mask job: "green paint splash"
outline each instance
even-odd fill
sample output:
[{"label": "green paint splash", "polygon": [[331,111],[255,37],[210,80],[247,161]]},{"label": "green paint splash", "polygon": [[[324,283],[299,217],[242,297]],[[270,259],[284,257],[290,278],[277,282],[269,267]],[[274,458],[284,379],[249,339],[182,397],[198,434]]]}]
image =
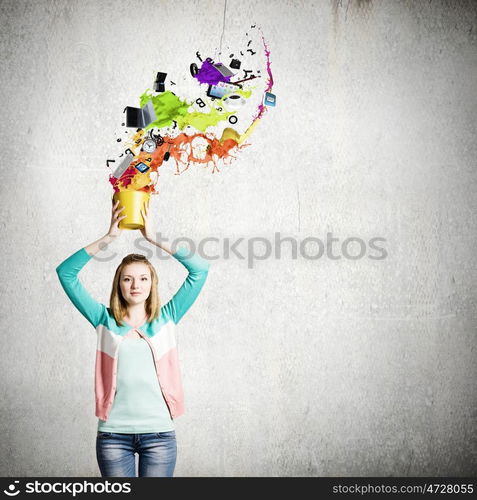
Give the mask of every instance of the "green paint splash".
[{"label": "green paint splash", "polygon": [[150,101],[152,101],[157,118],[158,119],[144,128],[147,129],[155,127],[160,128],[172,125],[172,123],[180,117],[185,117],[188,113],[189,104],[169,91],[153,96],[149,93],[152,90],[148,89],[140,96],[140,106],[142,107]]},{"label": "green paint splash", "polygon": [[227,120],[229,116],[235,113],[234,111],[225,111],[219,112],[216,108],[212,107],[209,113],[202,113],[198,111],[190,112],[186,116],[182,117],[177,117],[176,120],[178,125],[181,130],[189,125],[200,131],[204,132],[208,127],[216,125],[221,121]]},{"label": "green paint splash", "polygon": [[[227,120],[229,116],[235,113],[235,111],[219,111],[212,105],[208,113],[202,113],[199,111],[188,112],[191,103],[181,99],[169,91],[153,96],[148,88],[140,97],[140,106],[142,107],[151,100],[158,119],[145,127],[145,129],[166,127],[172,125],[175,120],[178,126],[181,130],[188,126],[194,127],[197,130],[204,132],[208,127],[217,125],[219,122]],[[251,91],[239,92],[246,97],[250,97]],[[222,98],[218,103],[218,108],[222,103]]]}]

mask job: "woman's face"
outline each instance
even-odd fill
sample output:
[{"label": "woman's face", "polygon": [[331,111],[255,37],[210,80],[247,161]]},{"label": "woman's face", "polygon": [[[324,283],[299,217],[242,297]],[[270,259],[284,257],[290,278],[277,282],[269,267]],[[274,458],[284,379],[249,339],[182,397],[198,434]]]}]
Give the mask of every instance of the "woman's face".
[{"label": "woman's face", "polygon": [[123,298],[124,298],[129,305],[133,305],[144,302],[149,296],[151,289],[152,282],[149,267],[143,263],[137,262],[126,265],[122,270],[119,283]]}]

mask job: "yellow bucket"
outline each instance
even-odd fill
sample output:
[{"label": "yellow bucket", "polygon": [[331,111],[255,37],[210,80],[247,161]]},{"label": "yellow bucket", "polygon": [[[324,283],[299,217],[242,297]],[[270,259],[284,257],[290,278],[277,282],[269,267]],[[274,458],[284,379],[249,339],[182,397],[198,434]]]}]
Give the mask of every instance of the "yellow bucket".
[{"label": "yellow bucket", "polygon": [[143,212],[146,202],[150,199],[150,194],[143,191],[129,190],[125,190],[114,194],[113,198],[114,204],[119,199],[119,204],[118,208],[125,207],[120,213],[120,216],[125,215],[127,216],[119,222],[119,228],[132,230],[144,228],[144,220],[140,212],[142,208]]},{"label": "yellow bucket", "polygon": [[222,144],[223,144],[225,140],[231,139],[237,142],[238,143],[240,139],[240,134],[238,134],[238,132],[231,128],[225,128],[219,141],[221,145]]}]

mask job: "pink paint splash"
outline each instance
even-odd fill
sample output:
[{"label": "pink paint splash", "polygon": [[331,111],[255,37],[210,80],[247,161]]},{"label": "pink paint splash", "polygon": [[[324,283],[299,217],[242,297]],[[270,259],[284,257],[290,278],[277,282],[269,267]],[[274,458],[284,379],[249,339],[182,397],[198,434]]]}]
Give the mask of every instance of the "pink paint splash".
[{"label": "pink paint splash", "polygon": [[267,69],[268,77],[267,86],[263,94],[261,102],[257,109],[257,113],[252,120],[252,122],[245,132],[241,137],[240,143],[247,139],[251,133],[255,128],[258,124],[262,116],[266,111],[266,107],[263,103],[266,93],[271,91],[273,87],[273,76],[271,70],[270,51],[260,30],[262,40],[264,45],[265,53],[267,61]]},{"label": "pink paint splash", "polygon": [[[264,96],[266,92],[271,92],[273,85],[274,81],[273,80],[273,76],[271,71],[270,52],[269,48],[266,43],[263,35],[261,32],[261,37],[264,45],[265,53],[267,60],[267,71],[268,75],[267,86],[264,92]],[[257,115],[253,119],[252,123],[261,118],[266,111],[266,107],[263,103],[263,98],[261,103],[258,107]]]}]

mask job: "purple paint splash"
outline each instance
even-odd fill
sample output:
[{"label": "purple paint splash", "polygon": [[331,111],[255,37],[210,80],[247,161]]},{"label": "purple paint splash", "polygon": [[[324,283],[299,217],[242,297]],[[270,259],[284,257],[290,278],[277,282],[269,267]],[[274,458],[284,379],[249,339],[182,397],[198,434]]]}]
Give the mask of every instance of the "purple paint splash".
[{"label": "purple paint splash", "polygon": [[220,82],[228,82],[232,76],[223,76],[219,70],[215,68],[211,62],[207,59],[208,60],[203,61],[200,69],[195,77],[201,84],[204,83],[211,85],[214,85]]}]

